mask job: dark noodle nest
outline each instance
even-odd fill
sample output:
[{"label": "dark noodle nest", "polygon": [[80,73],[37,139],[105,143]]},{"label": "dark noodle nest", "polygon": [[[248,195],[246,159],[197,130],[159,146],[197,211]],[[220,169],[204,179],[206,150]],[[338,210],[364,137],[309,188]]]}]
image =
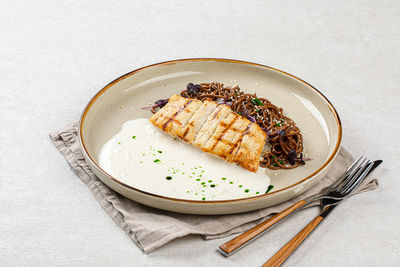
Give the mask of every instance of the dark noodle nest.
[{"label": "dark noodle nest", "polygon": [[299,129],[293,120],[283,114],[283,109],[274,105],[268,100],[264,98],[259,98],[254,94],[243,93],[238,86],[232,87],[226,87],[222,84],[217,82],[211,83],[201,83],[200,85],[188,84],[187,89],[181,92],[181,96],[189,98],[195,98],[201,100],[210,99],[221,104],[226,104],[230,106],[234,112],[245,117],[251,121],[256,123],[266,132],[268,136],[266,144],[266,149],[264,149],[260,163],[260,167],[267,167],[270,169],[292,169],[304,163],[302,154],[303,150],[303,139]]}]

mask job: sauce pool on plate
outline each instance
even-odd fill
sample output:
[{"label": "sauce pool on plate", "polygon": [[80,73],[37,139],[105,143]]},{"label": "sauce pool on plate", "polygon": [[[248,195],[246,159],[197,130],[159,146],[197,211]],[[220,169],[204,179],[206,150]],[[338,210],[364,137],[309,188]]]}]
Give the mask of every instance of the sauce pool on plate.
[{"label": "sauce pool on plate", "polygon": [[175,198],[195,200],[221,200],[250,197],[265,194],[271,181],[263,168],[259,168],[258,173],[253,173],[234,164],[226,162],[218,157],[204,152],[199,149],[172,137],[162,132],[154,126],[146,119],[136,119],[124,123],[120,132],[103,145],[99,155],[99,163],[101,168],[120,181],[138,189],[156,194]]}]

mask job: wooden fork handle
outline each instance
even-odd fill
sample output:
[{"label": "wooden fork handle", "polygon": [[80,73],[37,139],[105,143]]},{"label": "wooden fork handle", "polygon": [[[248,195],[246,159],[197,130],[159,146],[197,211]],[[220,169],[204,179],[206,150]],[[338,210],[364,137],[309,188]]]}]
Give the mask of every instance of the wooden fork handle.
[{"label": "wooden fork handle", "polygon": [[222,253],[226,256],[230,255],[233,252],[243,246],[248,242],[261,234],[284,218],[291,214],[295,211],[304,206],[308,202],[301,200],[267,220],[260,224],[245,232],[229,241],[225,243],[219,247]]},{"label": "wooden fork handle", "polygon": [[319,224],[324,218],[325,217],[318,216],[312,221],[304,228],[293,238],[276,253],[266,262],[261,266],[265,267],[272,267],[280,266],[295,250],[306,238]]}]

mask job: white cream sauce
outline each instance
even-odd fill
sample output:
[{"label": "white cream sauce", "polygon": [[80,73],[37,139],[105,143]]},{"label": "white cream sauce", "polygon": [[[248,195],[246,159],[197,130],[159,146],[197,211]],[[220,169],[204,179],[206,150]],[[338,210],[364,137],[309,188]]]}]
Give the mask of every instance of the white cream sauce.
[{"label": "white cream sauce", "polygon": [[146,119],[136,119],[124,123],[121,131],[109,140],[102,148],[99,155],[99,164],[106,172],[124,183],[141,190],[165,196],[184,199],[199,200],[219,200],[241,198],[265,194],[270,182],[264,168],[259,168],[258,173],[253,173],[243,168],[207,153],[191,145],[171,137],[154,126]]}]

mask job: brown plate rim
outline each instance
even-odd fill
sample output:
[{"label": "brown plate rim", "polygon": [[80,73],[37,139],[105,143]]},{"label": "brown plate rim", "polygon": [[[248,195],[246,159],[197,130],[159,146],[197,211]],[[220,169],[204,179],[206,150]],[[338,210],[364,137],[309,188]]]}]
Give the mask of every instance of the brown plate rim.
[{"label": "brown plate rim", "polygon": [[[108,178],[121,185],[131,190],[154,197],[177,202],[184,202],[194,204],[222,204],[246,202],[260,199],[269,198],[274,195],[281,192],[297,186],[305,182],[322,171],[326,167],[330,164],[337,154],[341,145],[342,137],[342,124],[339,116],[333,104],[315,87],[309,83],[291,74],[273,67],[257,63],[234,59],[218,58],[186,58],[184,59],[180,59],[165,61],[149,65],[136,69],[121,76],[113,80],[95,94],[90,100],[83,111],[80,118],[79,125],[78,134],[80,146],[82,151],[88,160],[92,163],[94,167]],[[147,192],[128,185],[111,176],[100,167],[87,151],[82,135],[83,126],[86,116],[94,102],[106,91],[113,85],[126,78],[138,72],[151,67],[174,64],[181,62],[187,62],[190,61],[209,61],[233,63],[248,65],[252,65],[272,70],[291,77],[307,85],[325,100],[336,120],[338,128],[338,134],[337,143],[333,151],[330,156],[319,169],[295,184],[289,186],[270,193],[252,197],[224,200],[212,200],[208,201],[198,200],[192,200],[168,197]]]}]

